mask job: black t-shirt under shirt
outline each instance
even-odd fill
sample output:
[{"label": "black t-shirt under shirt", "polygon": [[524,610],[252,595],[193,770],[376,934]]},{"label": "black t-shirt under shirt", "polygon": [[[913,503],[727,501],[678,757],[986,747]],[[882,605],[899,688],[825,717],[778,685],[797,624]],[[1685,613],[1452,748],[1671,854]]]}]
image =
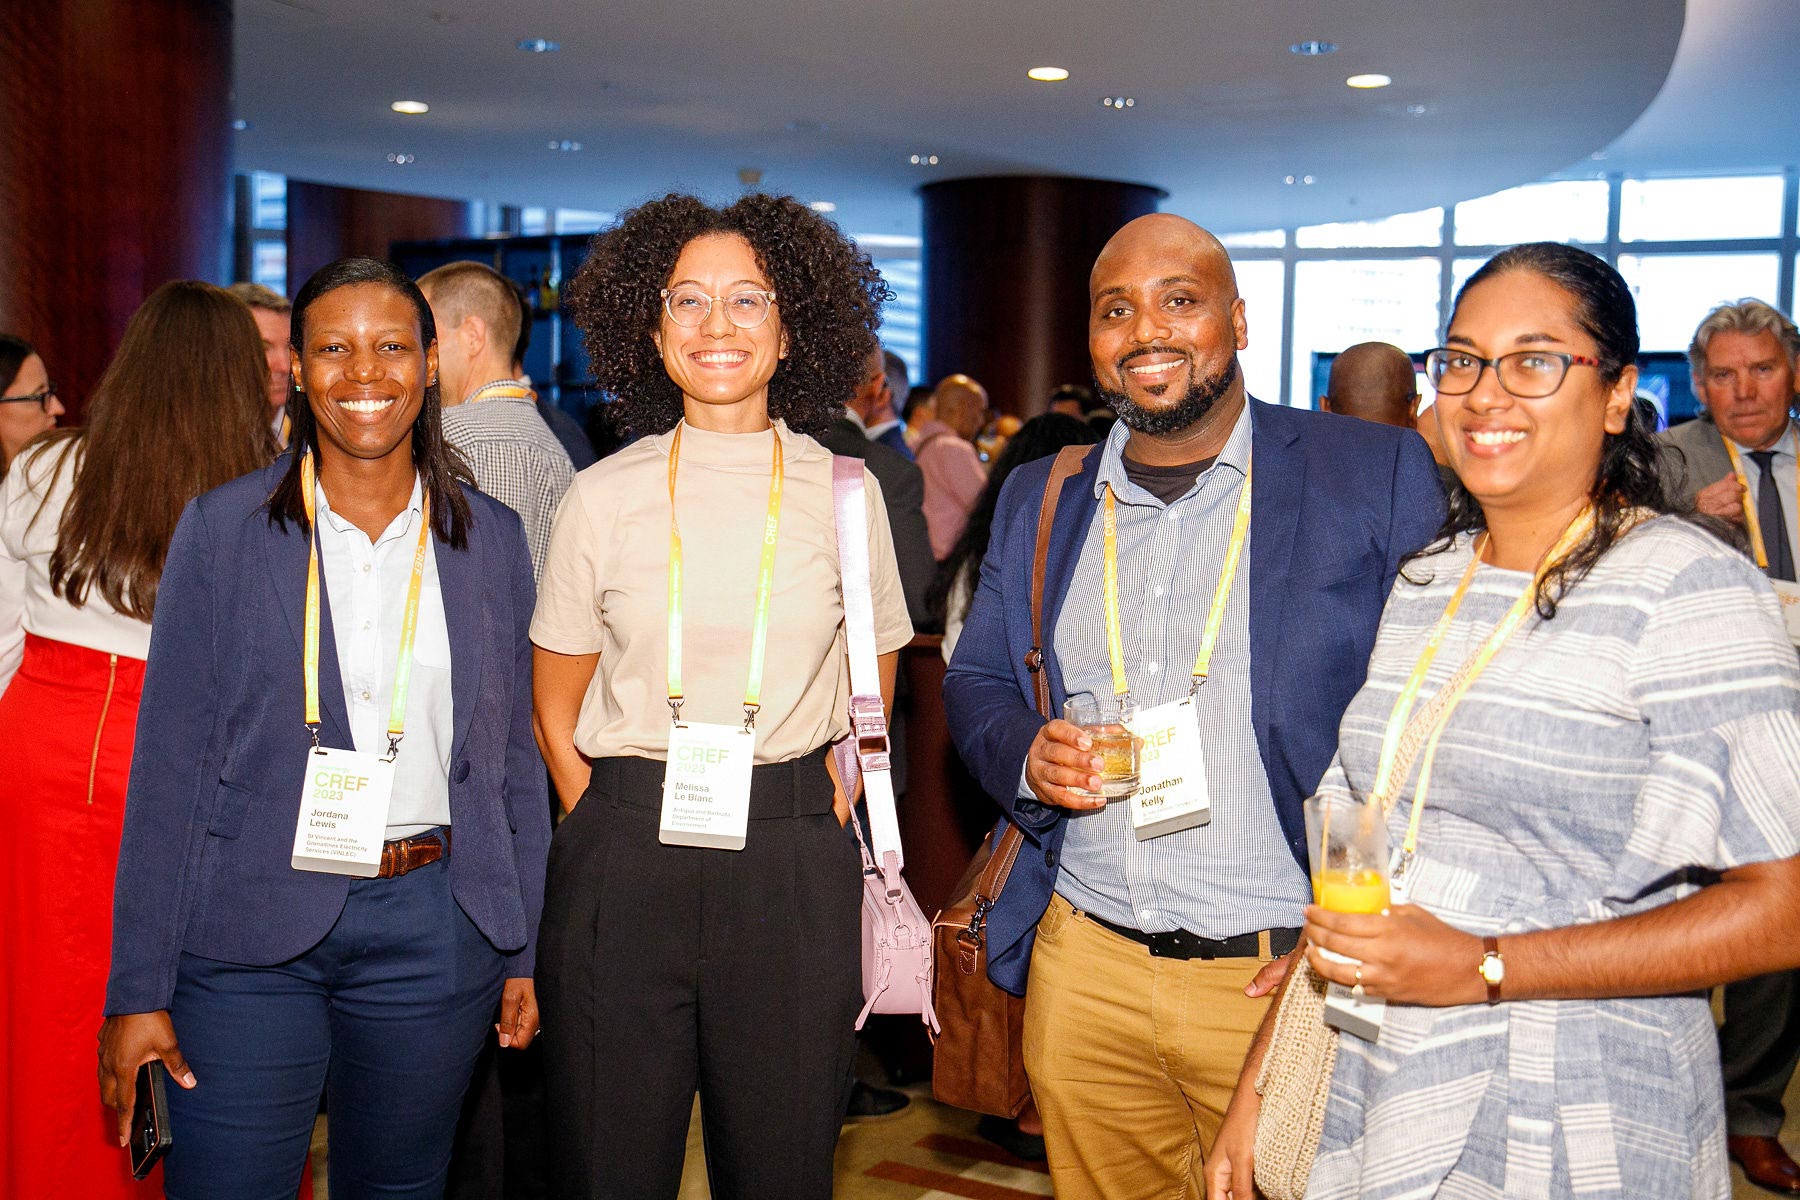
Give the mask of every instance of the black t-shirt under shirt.
[{"label": "black t-shirt under shirt", "polygon": [[1193,486],[1198,476],[1215,464],[1217,455],[1193,463],[1170,466],[1153,466],[1142,464],[1122,455],[1121,461],[1127,477],[1135,484],[1145,489],[1167,506],[1185,495]]}]

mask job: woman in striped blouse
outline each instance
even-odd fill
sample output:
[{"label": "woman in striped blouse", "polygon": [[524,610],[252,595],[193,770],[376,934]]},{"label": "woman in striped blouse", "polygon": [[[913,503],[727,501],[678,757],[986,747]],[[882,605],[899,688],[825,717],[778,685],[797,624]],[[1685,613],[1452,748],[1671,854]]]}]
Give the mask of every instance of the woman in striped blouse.
[{"label": "woman in striped blouse", "polygon": [[[1705,988],[1800,963],[1800,677],[1768,580],[1710,524],[1670,511],[1649,432],[1633,410],[1637,337],[1631,292],[1605,262],[1572,247],[1535,243],[1498,254],[1463,287],[1443,346],[1427,357],[1443,439],[1459,478],[1442,538],[1404,567],[1384,614],[1367,682],[1346,713],[1321,793],[1380,798],[1389,808],[1397,893],[1382,914],[1349,915],[1308,908],[1308,957],[1320,975],[1388,1001],[1377,1041],[1342,1034],[1308,1200],[1410,1196],[1726,1197],[1730,1193],[1716,1043]],[[1247,1197],[1258,1096],[1241,1085],[1209,1173],[1213,1197]],[[1253,1083],[1266,1046],[1266,1026],[1243,1075]]]}]

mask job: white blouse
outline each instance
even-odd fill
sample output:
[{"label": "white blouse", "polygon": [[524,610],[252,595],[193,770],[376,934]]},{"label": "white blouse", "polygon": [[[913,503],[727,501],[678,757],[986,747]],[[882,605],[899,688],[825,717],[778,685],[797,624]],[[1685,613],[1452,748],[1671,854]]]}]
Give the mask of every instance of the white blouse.
[{"label": "white blouse", "polygon": [[4,692],[20,663],[25,633],[140,660],[147,656],[151,624],[118,612],[94,588],[79,608],[53,593],[48,572],[63,512],[69,501],[79,460],[57,469],[81,444],[78,439],[55,443],[16,458],[0,488],[0,692]]}]

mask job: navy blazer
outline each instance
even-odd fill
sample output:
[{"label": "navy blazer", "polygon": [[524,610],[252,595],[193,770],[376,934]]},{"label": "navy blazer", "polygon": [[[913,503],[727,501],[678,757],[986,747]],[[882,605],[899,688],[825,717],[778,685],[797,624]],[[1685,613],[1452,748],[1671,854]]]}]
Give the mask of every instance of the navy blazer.
[{"label": "navy blazer", "polygon": [[[1282,830],[1302,871],[1307,869],[1302,803],[1317,786],[1336,749],[1339,721],[1364,679],[1380,616],[1402,557],[1428,543],[1444,518],[1443,494],[1433,459],[1422,439],[1411,431],[1249,400],[1254,466],[1249,559],[1252,723]],[[1029,839],[987,924],[990,978],[1009,991],[1023,996],[1035,928],[1053,892],[1067,810],[1016,797],[1026,754],[1044,720],[1038,713],[1025,655],[1031,649],[1030,590],[1038,514],[1053,458],[1017,468],[1002,489],[978,583],[943,689],[948,724],[963,760]],[[1050,541],[1044,590],[1044,663],[1056,712],[1067,695],[1054,650],[1054,629],[1098,503],[1095,490],[1101,453],[1097,449],[1063,486]]]},{"label": "navy blazer", "polygon": [[[105,1010],[108,1015],[166,1009],[172,1000],[180,952],[247,965],[271,965],[295,957],[319,942],[337,921],[349,892],[350,876],[295,870],[290,861],[310,736],[303,722],[302,655],[308,540],[291,522],[284,530],[270,523],[265,503],[288,464],[286,458],[207,493],[187,505],[173,537],[158,594],[129,784],[115,890],[112,963]],[[495,500],[465,487],[472,514],[464,551],[437,544],[436,562],[450,644],[454,731],[448,779],[455,848],[447,860],[453,895],[474,924],[506,957],[506,977],[531,975],[550,833],[546,773],[531,731],[531,654],[528,633],[535,595],[530,559],[519,516]],[[329,607],[321,619],[321,742],[352,747]]]}]

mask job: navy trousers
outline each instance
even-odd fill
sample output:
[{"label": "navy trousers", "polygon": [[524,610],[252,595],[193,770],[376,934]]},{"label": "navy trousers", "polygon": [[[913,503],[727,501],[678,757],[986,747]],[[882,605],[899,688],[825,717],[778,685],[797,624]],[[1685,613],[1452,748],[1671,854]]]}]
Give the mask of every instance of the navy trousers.
[{"label": "navy trousers", "polygon": [[182,954],[171,1015],[178,1039],[199,1085],[190,1092],[171,1083],[168,1096],[175,1143],[165,1163],[165,1188],[168,1200],[293,1200],[323,1092],[327,1098],[332,1200],[402,1197],[423,1200],[443,1195],[460,1104],[484,1037],[491,1037],[504,960],[464,914],[450,893],[448,863],[440,861],[392,879],[355,880],[340,919],[322,942],[294,960],[273,966],[247,966]]}]

